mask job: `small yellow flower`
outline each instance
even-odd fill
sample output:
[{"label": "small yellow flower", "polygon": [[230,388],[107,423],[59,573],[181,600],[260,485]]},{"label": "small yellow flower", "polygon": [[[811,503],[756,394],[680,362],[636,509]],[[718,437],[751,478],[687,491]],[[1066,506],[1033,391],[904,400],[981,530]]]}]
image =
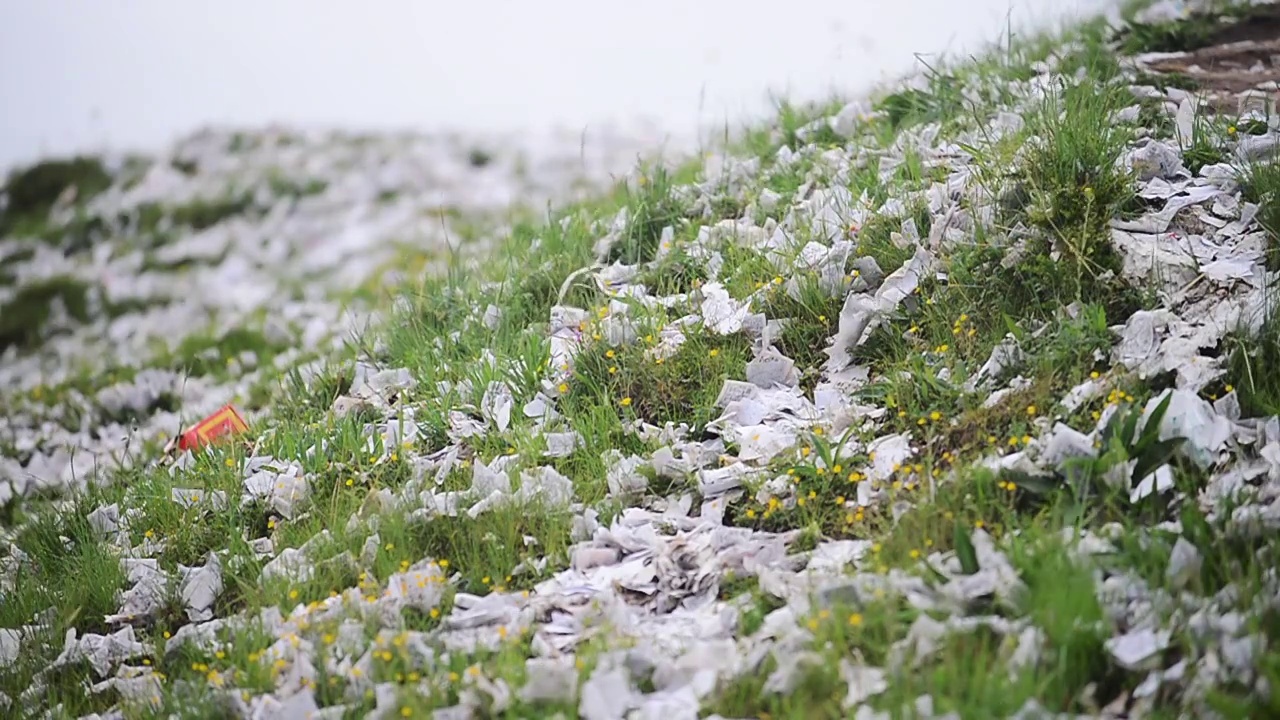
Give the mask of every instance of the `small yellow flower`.
[{"label": "small yellow flower", "polygon": [[391,551],[395,549],[395,547],[394,543],[387,543],[384,547],[387,551]]},{"label": "small yellow flower", "polygon": [[611,366],[608,370],[609,374],[615,374],[619,371],[618,370],[617,366]]},{"label": "small yellow flower", "polygon": [[610,350],[606,351],[605,356],[610,359],[614,358],[616,354],[614,350],[610,349]]},{"label": "small yellow flower", "polygon": [[297,598],[299,594],[298,590],[294,589],[288,593],[289,599],[293,600]]},{"label": "small yellow flower", "polygon": [[632,404],[632,400],[629,396],[621,399],[620,404],[624,407],[628,407]]},{"label": "small yellow flower", "polygon": [[227,458],[225,461],[225,465],[228,467],[232,467],[236,464],[233,458]]},{"label": "small yellow flower", "polygon": [[1226,384],[1224,388],[1224,389],[1226,393],[1230,393],[1234,391],[1234,386],[1231,384]]},{"label": "small yellow flower", "polygon": [[1037,414],[1037,407],[1033,404],[1027,406],[1026,411],[1027,415],[1032,416]]},{"label": "small yellow flower", "polygon": [[713,358],[719,355],[719,349],[714,348],[709,351],[708,355]]},{"label": "small yellow flower", "polygon": [[562,383],[557,387],[558,391],[562,394],[568,393],[569,387],[566,383]]},{"label": "small yellow flower", "polygon": [[933,411],[930,415],[930,419],[936,422],[942,419],[942,414],[938,411]]},{"label": "small yellow flower", "polygon": [[1093,371],[1089,374],[1091,379],[1096,379],[1100,377],[1100,373],[1097,371]]},{"label": "small yellow flower", "polygon": [[344,484],[348,487],[352,487],[354,484],[354,479],[350,478],[348,478]]},{"label": "small yellow flower", "polygon": [[985,523],[981,520],[977,520],[974,524],[975,529],[982,529],[985,527]]},{"label": "small yellow flower", "polygon": [[920,551],[916,549],[912,549],[909,554],[912,559],[918,559],[921,555]]},{"label": "small yellow flower", "polygon": [[438,561],[438,565],[443,569],[448,567],[450,562],[446,559],[442,559]]},{"label": "small yellow flower", "polygon": [[1237,129],[1234,125],[1227,127],[1227,131],[1229,135],[1234,135],[1237,133]]}]

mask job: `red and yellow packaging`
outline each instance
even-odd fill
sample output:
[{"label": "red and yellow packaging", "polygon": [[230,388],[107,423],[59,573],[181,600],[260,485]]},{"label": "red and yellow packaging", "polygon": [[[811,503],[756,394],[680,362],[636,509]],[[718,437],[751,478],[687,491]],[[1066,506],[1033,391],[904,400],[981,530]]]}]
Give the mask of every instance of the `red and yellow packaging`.
[{"label": "red and yellow packaging", "polygon": [[248,427],[243,419],[232,405],[226,405],[205,418],[193,427],[184,432],[178,439],[177,446],[179,450],[195,450],[220,438],[247,431]]}]

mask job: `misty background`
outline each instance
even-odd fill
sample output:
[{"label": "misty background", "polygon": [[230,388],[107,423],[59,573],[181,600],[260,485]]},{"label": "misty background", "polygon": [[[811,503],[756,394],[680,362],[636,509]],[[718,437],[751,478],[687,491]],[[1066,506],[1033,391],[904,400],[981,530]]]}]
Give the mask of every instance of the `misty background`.
[{"label": "misty background", "polygon": [[678,136],[727,123],[734,128],[767,110],[770,93],[798,100],[853,93],[911,69],[918,54],[970,52],[1014,29],[1026,31],[1104,7],[1106,0],[767,0],[574,0],[441,2],[437,0],[380,0],[363,4],[325,0],[226,0],[208,4],[171,0],[0,0],[0,169],[48,155],[102,149],[152,150],[207,124],[254,127],[270,123],[359,130],[404,129],[484,132],[560,127],[583,131],[602,124],[648,122]]}]

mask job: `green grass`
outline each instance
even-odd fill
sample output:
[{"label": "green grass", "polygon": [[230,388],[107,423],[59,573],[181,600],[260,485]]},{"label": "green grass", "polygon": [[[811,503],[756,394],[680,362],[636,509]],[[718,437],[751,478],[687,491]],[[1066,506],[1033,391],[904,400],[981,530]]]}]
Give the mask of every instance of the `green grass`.
[{"label": "green grass", "polygon": [[45,161],[11,172],[0,192],[8,200],[0,217],[0,237],[38,233],[44,228],[49,213],[59,196],[70,187],[76,188],[76,203],[83,204],[110,185],[112,179],[96,158],[78,157]]},{"label": "green grass", "polygon": [[0,305],[0,351],[12,346],[28,347],[41,341],[44,328],[52,313],[55,303],[61,303],[66,312],[72,319],[83,322],[88,320],[88,289],[85,283],[70,277],[55,277],[19,287],[12,298]]},{"label": "green grass", "polygon": [[1273,16],[1267,7],[1251,8],[1247,4],[1233,0],[1214,0],[1204,4],[1202,9],[1187,14],[1182,19],[1149,23],[1140,23],[1131,21],[1138,7],[1151,4],[1147,2],[1130,3],[1130,7],[1126,13],[1131,22],[1114,34],[1119,50],[1127,54],[1137,54],[1151,52],[1188,52],[1197,50],[1212,44],[1233,26],[1247,27],[1252,22],[1263,21]]},{"label": "green grass", "polygon": [[[1100,571],[1203,599],[1235,586],[1238,609],[1265,598],[1278,547],[1270,536],[1237,533],[1228,508],[1209,512],[1195,501],[1219,467],[1200,468],[1180,453],[1182,438],[1159,439],[1159,410],[1143,416],[1145,404],[1172,385],[1168,377],[1140,378],[1111,363],[1115,332],[1136,309],[1162,307],[1150,289],[1123,278],[1108,223],[1145,209],[1119,159],[1130,149],[1135,128],[1112,120],[1130,100],[1105,27],[1095,22],[1070,30],[1071,50],[1057,61],[1071,80],[1030,101],[1008,86],[1030,80],[1029,63],[1057,56],[1053,38],[1020,39],[966,63],[931,62],[920,88],[882,93],[848,139],[814,123],[840,110],[841,104],[780,105],[776,121],[735,141],[732,151],[761,161],[751,187],[731,188],[705,172],[702,160],[641,166],[633,177],[590,202],[515,217],[489,256],[462,257],[395,290],[390,323],[333,356],[317,374],[283,373],[256,400],[271,410],[245,438],[213,447],[180,472],[139,464],[66,504],[35,497],[4,509],[13,544],[0,543],[0,559],[20,565],[0,604],[0,627],[20,627],[46,611],[48,626],[14,666],[0,670],[0,691],[16,699],[60,651],[65,631],[105,632],[129,583],[117,553],[143,544],[170,575],[217,558],[225,573],[213,612],[228,621],[211,643],[166,644],[189,622],[177,595],[134,626],[145,652],[133,664],[163,673],[155,708],[124,703],[125,717],[221,717],[223,689],[250,699],[272,692],[290,668],[293,647],[313,662],[316,703],[362,717],[376,706],[371,681],[394,685],[393,713],[413,718],[457,703],[484,679],[505,682],[514,693],[506,710],[485,706],[484,717],[575,716],[577,701],[531,702],[519,697],[547,608],[478,631],[489,643],[471,650],[447,646],[447,619],[473,595],[510,594],[538,601],[538,584],[569,567],[586,510],[606,528],[628,508],[689,495],[699,508],[697,473],[640,471],[646,490],[609,486],[628,456],[648,458],[674,442],[648,431],[665,427],[713,453],[704,470],[734,463],[755,437],[714,437],[722,386],[745,379],[761,343],[750,328],[718,333],[697,318],[712,282],[778,326],[771,345],[795,362],[800,392],[812,399],[847,295],[877,286],[871,262],[888,276],[917,252],[902,242],[904,218],[929,242],[934,218],[918,193],[952,172],[910,139],[932,126],[940,143],[959,143],[978,163],[970,182],[1001,203],[994,217],[933,248],[938,265],[849,352],[868,377],[839,394],[877,414],[795,423],[795,443],[776,451],[725,505],[727,531],[795,532],[788,551],[803,554],[834,540],[864,541],[866,552],[842,573],[850,587],[818,600],[795,618],[800,640],[737,676],[721,678],[702,703],[703,712],[774,718],[848,717],[842,662],[882,667],[884,683],[865,703],[893,714],[928,693],[936,711],[978,718],[1009,716],[1034,699],[1052,712],[1086,713],[1139,686],[1146,675],[1119,667],[1105,642],[1125,629],[1094,587]],[[872,215],[844,236],[854,246],[835,291],[795,261],[813,233],[804,223],[790,231],[795,248],[768,254],[711,225],[741,216],[766,188],[782,197],[771,217],[785,217],[807,182],[820,189],[838,182],[873,205],[901,198],[907,218]],[[1274,313],[1256,334],[1238,331],[1216,349],[1228,373],[1202,396],[1235,392],[1246,418],[1280,412]],[[252,350],[263,364],[282,351],[251,325],[220,334],[198,329],[155,362],[194,375],[231,380],[239,353]],[[340,417],[333,402],[353,391],[359,353],[413,379],[393,392],[397,408],[412,409],[417,435],[383,439],[383,413],[365,406]],[[922,609],[882,584],[909,580],[932,593],[964,580],[937,570],[949,558],[968,576],[994,568],[988,548],[998,551],[1019,583],[1006,592],[967,598],[956,608]],[[718,598],[743,602],[727,632],[745,643],[777,619],[776,568],[720,573]],[[444,495],[503,474],[515,493],[544,474],[572,487],[568,504],[546,496],[467,513],[483,495],[462,497],[456,514],[432,510]],[[988,465],[1041,451],[1041,440],[1058,423],[1089,434],[1106,414],[1093,456],[1034,473]],[[245,463],[266,454],[305,473],[309,495],[292,509],[244,496]],[[107,709],[119,698],[86,692],[87,667],[73,667],[50,679],[47,705],[70,717]],[[641,643],[594,611],[584,611],[593,631],[571,660],[584,681],[605,653]],[[1280,178],[1271,164],[1249,168],[1243,185],[1274,248]],[[1228,717],[1268,716],[1276,702],[1249,686],[1214,687],[1208,701]],[[253,209],[236,194],[173,212],[175,224],[195,229]],[[984,627],[946,631],[929,654],[900,656],[912,628],[966,616]],[[670,302],[645,302],[591,276],[600,258],[634,267],[634,282]],[[1213,644],[1159,607],[1174,634],[1167,660],[1200,659]],[[1171,520],[1205,560],[1198,572],[1174,585],[1167,575],[1176,542]],[[1126,486],[1166,463],[1177,492],[1131,502]],[[1067,536],[1119,526],[1112,553],[1082,560]],[[119,537],[99,537],[85,516],[110,503],[130,512]],[[419,608],[371,610],[402,579],[430,595]],[[905,436],[912,452],[885,469],[873,443],[889,433]],[[303,553],[313,573],[263,575],[269,562],[285,550]],[[833,168],[818,155],[837,146],[873,157],[867,167]],[[1271,611],[1249,614],[1250,632],[1280,641],[1280,619]],[[789,662],[804,662],[787,693],[768,692],[769,675]],[[1024,128],[996,137],[988,129],[999,108],[1023,116]],[[565,454],[548,458],[547,432],[577,433],[581,441]],[[1199,712],[1167,692],[1154,699],[1157,717]],[[489,403],[500,385],[512,396],[508,422],[493,421]],[[907,147],[904,163],[883,174],[876,158],[897,142]],[[1205,121],[1201,149],[1227,147],[1227,128]],[[1098,384],[1097,395],[1069,408],[1063,396],[1086,381]],[[558,412],[543,428],[524,412],[528,403],[547,403]],[[997,371],[982,371],[996,349],[1016,345],[1017,355]],[[1267,654],[1256,669],[1269,683],[1280,683],[1280,664]],[[444,469],[425,460],[452,446],[459,462]],[[1023,628],[1041,641],[1036,654],[1018,651]],[[555,355],[562,338],[579,344],[573,361]],[[174,503],[174,488],[200,493],[200,503]],[[269,627],[276,611],[289,623],[278,639]],[[777,164],[783,145],[799,154],[791,166]],[[357,675],[337,662],[369,656]],[[657,676],[637,667],[640,685],[651,689]],[[322,187],[280,188],[305,195]],[[975,192],[960,207],[976,212]]]}]

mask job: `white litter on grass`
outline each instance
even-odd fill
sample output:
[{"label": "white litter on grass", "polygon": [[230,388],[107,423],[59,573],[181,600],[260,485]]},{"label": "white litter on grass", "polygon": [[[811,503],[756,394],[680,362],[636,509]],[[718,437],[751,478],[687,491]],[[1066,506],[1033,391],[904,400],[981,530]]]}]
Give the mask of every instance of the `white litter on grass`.
[{"label": "white litter on grass", "polygon": [[[213,266],[194,278],[213,287],[251,277],[213,304],[230,317],[213,330],[219,338],[255,308],[278,307],[260,331],[282,350],[274,359],[205,352],[240,380],[183,383],[173,371],[143,372],[94,392],[95,416],[79,430],[34,431],[57,418],[44,410],[1,421],[23,459],[0,463],[0,499],[80,481],[83,462],[65,447],[92,448],[91,459],[128,445],[102,440],[133,415],[175,431],[183,417],[162,407],[211,410],[254,387],[254,367],[296,367],[304,390],[322,391],[334,419],[361,419],[363,448],[380,471],[402,454],[409,479],[357,478],[371,484],[358,511],[294,549],[291,530],[324,517],[326,440],[296,454],[262,416],[242,467],[240,509],[272,520],[268,537],[246,537],[248,556],[216,550],[170,577],[155,558],[172,547],[156,539],[128,548],[132,495],[87,516],[95,537],[120,552],[128,585],[109,624],[127,624],[111,636],[69,634],[53,671],[86,659],[97,675],[90,689],[151,703],[159,676],[127,664],[150,651],[132,633],[176,594],[189,620],[165,644],[166,655],[189,643],[203,653],[224,653],[240,632],[264,633],[273,691],[245,698],[222,668],[204,679],[242,717],[336,716],[371,698],[374,718],[397,713],[402,692],[436,693],[461,656],[510,650],[512,638],[529,638],[524,680],[516,690],[478,665],[457,679],[455,705],[434,710],[442,719],[501,714],[515,701],[568,703],[586,718],[695,718],[729,681],[758,674],[769,692],[795,692],[809,667],[832,660],[808,615],[895,598],[918,614],[878,668],[840,657],[844,711],[856,719],[891,716],[872,709],[902,674],[936,658],[951,636],[982,632],[1001,637],[1001,673],[1027,672],[1052,650],[1046,630],[1017,615],[1028,588],[1016,533],[969,532],[976,569],[959,550],[931,551],[901,568],[869,573],[879,549],[872,541],[819,538],[800,552],[801,532],[772,533],[743,527],[743,507],[793,513],[809,502],[840,503],[836,511],[895,524],[963,473],[929,473],[917,465],[945,450],[946,436],[889,431],[896,415],[870,398],[886,378],[859,350],[881,325],[909,344],[922,338],[898,331],[899,314],[919,311],[925,283],[949,284],[949,256],[991,227],[1010,192],[982,186],[970,147],[1023,130],[1025,115],[1062,81],[1053,56],[995,94],[1014,98],[982,130],[920,122],[881,150],[858,138],[869,105],[855,103],[800,128],[798,147],[781,146],[772,160],[707,157],[700,182],[670,190],[683,213],[658,232],[655,262],[608,259],[636,218],[627,208],[592,228],[599,262],[568,272],[547,315],[522,330],[545,342],[548,361],[536,378],[494,349],[481,349],[474,368],[432,368],[439,383],[420,388],[415,369],[379,366],[387,341],[333,378],[300,357],[323,357],[346,329],[328,302],[286,303],[253,264],[335,276],[348,289],[367,279],[376,245],[399,234],[422,241],[421,202],[453,208],[452,193],[484,195],[493,186],[459,170],[451,190],[399,180],[424,169],[389,154],[295,155],[272,137],[268,157],[290,169],[315,163],[335,189],[277,204],[264,184],[252,185],[263,223],[237,218],[183,236],[156,251],[158,261]],[[1159,401],[1170,400],[1157,437],[1186,439],[1179,452],[1210,475],[1197,497],[1179,491],[1173,461],[1134,479],[1138,458],[1121,459],[1101,475],[1143,507],[1197,508],[1232,534],[1269,539],[1280,525],[1280,420],[1248,418],[1234,392],[1210,404],[1199,397],[1226,372],[1220,341],[1238,329],[1257,331],[1268,281],[1256,206],[1245,202],[1226,164],[1188,172],[1179,144],[1149,132],[1127,148],[1120,165],[1135,172],[1148,212],[1110,223],[1123,281],[1155,289],[1158,307],[1129,315],[1114,331],[1107,375],[1071,387],[1048,414],[1028,421],[1028,446],[986,454],[985,467],[1069,483],[1075,460],[1098,457],[1100,433],[1118,409],[1101,409],[1092,429],[1074,418],[1127,377],[1176,376],[1176,386],[1146,403],[1142,427]],[[1250,600],[1234,585],[1202,598],[1199,577],[1210,552],[1177,521],[1064,532],[1071,561],[1090,567],[1094,593],[1105,612],[1106,652],[1130,678],[1135,716],[1159,696],[1194,714],[1213,687],[1254,687],[1265,648],[1244,630],[1277,596],[1274,576]],[[573,477],[589,441],[561,413],[580,388],[576,358],[585,348],[636,344],[649,314],[658,319],[645,361],[669,359],[702,331],[746,338],[753,353],[744,370],[721,379],[717,417],[702,426],[689,417],[657,425],[630,414],[619,421],[628,450],[607,449],[598,457],[606,504],[596,508],[576,498]],[[511,568],[494,567],[482,586],[436,557],[407,558],[396,573],[377,572],[402,514],[411,538],[425,526],[461,532],[483,515],[504,507],[557,514],[570,526],[568,547],[519,532]],[[965,406],[998,409],[1034,384],[1027,358],[1052,327],[1014,328],[975,371],[922,346],[922,358]],[[224,584],[255,566],[264,561],[258,583],[361,578],[324,599],[215,619]],[[787,324],[812,320],[770,316],[774,297],[804,300],[814,279],[820,296],[840,305],[835,334],[804,350],[792,347]],[[213,197],[167,162],[158,162],[132,187],[118,183],[94,207],[116,211],[181,190],[184,199]],[[234,499],[199,487],[204,457],[189,451],[170,468],[172,508],[199,522]],[[1172,547],[1162,587],[1151,587],[1123,567],[1121,532],[1137,547]],[[848,189],[868,170],[889,184],[911,159],[923,170],[921,187],[880,200]],[[776,464],[798,456],[815,471],[834,474],[843,498],[808,496]],[[1133,94],[1169,109],[1178,132],[1191,133],[1199,101],[1176,89],[1136,88]],[[648,279],[678,253],[704,279],[685,292],[655,296]],[[146,299],[161,282],[148,273],[127,284],[107,252],[91,269],[110,277],[106,297]],[[885,241],[907,261],[887,275],[865,251],[867,222],[893,219]],[[732,259],[753,252],[777,279],[738,299]],[[494,332],[513,318],[483,301],[460,314],[467,332]],[[1007,268],[1031,251],[1034,232],[1022,226],[998,236]],[[186,151],[223,177],[239,158],[194,140]],[[0,560],[0,586],[10,592],[32,559],[13,546]],[[0,666],[32,650],[33,635],[0,630]],[[132,356],[146,330],[113,320],[105,332]],[[423,680],[391,683],[382,672],[388,647]],[[342,684],[342,703],[319,709],[315,684],[327,676]],[[754,187],[775,173],[802,173],[790,196]],[[29,390],[41,363],[23,360],[0,374]],[[757,594],[778,604],[750,635],[744,632]],[[492,456],[488,450],[540,439],[546,451]],[[37,252],[25,268],[69,269],[56,253]],[[590,675],[579,676],[575,653],[604,646]],[[579,287],[608,297],[604,307],[572,307]],[[934,698],[924,694],[901,711],[936,718]],[[956,89],[975,103],[990,91],[965,78]],[[809,146],[804,139],[832,133],[849,141],[840,147]],[[48,684],[41,674],[17,702],[31,705]],[[165,333],[190,322],[186,306],[165,317]],[[1273,141],[1239,140],[1235,151],[1249,157]],[[821,368],[800,366],[803,350],[826,352]],[[470,466],[469,489],[441,489]],[[403,630],[408,618],[431,618],[427,632]],[[478,541],[484,548],[513,541],[494,531]],[[351,382],[345,394],[317,384],[322,379]],[[1140,119],[1137,106],[1120,111],[1117,124]],[[1082,704],[1127,703],[1123,697],[1078,699]],[[690,241],[683,221],[707,220]],[[369,171],[344,181],[338,164]],[[1015,717],[1048,716],[1030,702]],[[1166,649],[1188,655],[1166,668]],[[755,588],[724,597],[742,579]],[[518,577],[529,592],[505,588]],[[1080,303],[1063,312],[1080,321]]]},{"label": "white litter on grass", "polygon": [[244,493],[242,499],[242,507],[255,502],[262,502],[266,504],[269,511],[274,512],[285,518],[292,518],[304,505],[310,497],[310,486],[300,464],[289,462],[280,462],[268,456],[250,458],[245,465],[247,475],[244,480]]}]

